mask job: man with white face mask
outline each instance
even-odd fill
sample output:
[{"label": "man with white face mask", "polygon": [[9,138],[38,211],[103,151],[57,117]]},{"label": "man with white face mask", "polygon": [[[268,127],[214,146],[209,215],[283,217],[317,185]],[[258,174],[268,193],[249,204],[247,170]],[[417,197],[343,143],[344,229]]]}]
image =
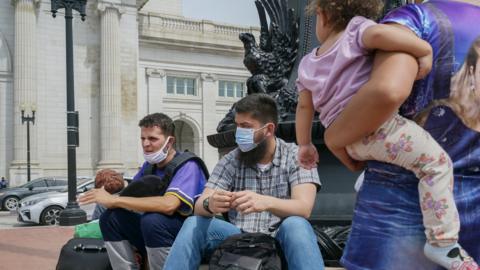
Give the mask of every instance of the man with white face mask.
[{"label": "man with white face mask", "polygon": [[[310,224],[307,220],[310,216],[315,200],[317,190],[321,184],[316,169],[308,170],[299,167],[296,161],[298,146],[275,137],[275,130],[278,120],[276,102],[267,94],[251,94],[237,102],[235,121],[237,126],[236,137],[238,148],[225,155],[215,167],[203,193],[195,205],[195,215],[186,220],[175,241],[164,267],[165,270],[190,269],[198,269],[202,257],[209,257],[214,249],[227,237],[244,232],[259,232],[272,235],[277,239],[285,255],[289,269],[303,270],[324,269],[322,257],[317,244],[315,235]],[[228,213],[229,222],[211,217],[220,213]]]},{"label": "man with white face mask", "polygon": [[[199,197],[203,190],[206,178],[200,166],[195,161],[191,160],[181,166],[173,176],[165,193],[157,196],[140,198],[132,197],[113,196],[106,192],[103,188],[90,191],[83,196],[79,197],[79,203],[84,204],[96,202],[109,209],[100,218],[100,226],[106,245],[110,261],[113,269],[140,269],[134,254],[134,249],[144,257],[148,256],[149,269],[161,269],[172,244],[186,217],[192,214],[195,200]],[[152,174],[162,178],[165,174],[164,169],[178,154],[173,146],[175,142],[173,121],[166,115],[160,112],[145,116],[139,123],[141,130],[141,140],[145,162],[132,181],[137,181],[145,175]]]}]

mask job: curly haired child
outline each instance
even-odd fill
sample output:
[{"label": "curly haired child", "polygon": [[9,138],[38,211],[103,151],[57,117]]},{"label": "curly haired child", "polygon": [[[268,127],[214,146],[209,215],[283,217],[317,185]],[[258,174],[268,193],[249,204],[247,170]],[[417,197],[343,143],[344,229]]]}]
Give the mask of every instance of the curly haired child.
[{"label": "curly haired child", "polygon": [[110,193],[110,194],[114,194],[120,192],[124,187],[125,183],[122,175],[119,173],[111,169],[103,169],[99,171],[98,171],[95,177],[95,188],[99,188],[104,187],[106,191]]}]

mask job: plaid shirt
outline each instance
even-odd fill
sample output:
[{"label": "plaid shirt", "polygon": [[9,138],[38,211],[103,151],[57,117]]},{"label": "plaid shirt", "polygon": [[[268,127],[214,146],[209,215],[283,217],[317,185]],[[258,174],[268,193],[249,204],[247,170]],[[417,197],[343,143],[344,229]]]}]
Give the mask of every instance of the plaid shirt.
[{"label": "plaid shirt", "polygon": [[[319,188],[320,182],[317,170],[305,170],[297,165],[297,155],[298,147],[294,144],[285,142],[277,137],[275,153],[272,163],[263,171],[257,167],[246,167],[236,158],[239,151],[238,148],[225,155],[219,162],[214,169],[210,177],[206,187],[213,189],[221,189],[235,192],[237,191],[250,190],[256,193],[270,196],[282,199],[289,199],[291,195],[291,187],[304,183],[313,183]],[[278,223],[281,219],[267,211],[242,215],[233,209],[229,211],[229,218],[230,222],[246,232],[260,232],[269,234],[274,233],[268,228],[275,228]]]}]

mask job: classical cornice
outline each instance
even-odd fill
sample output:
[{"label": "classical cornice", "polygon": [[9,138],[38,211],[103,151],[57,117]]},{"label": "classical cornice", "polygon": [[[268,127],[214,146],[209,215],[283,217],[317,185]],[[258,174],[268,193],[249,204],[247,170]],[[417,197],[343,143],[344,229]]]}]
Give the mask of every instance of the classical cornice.
[{"label": "classical cornice", "polygon": [[203,80],[201,81],[214,82],[218,80],[218,79],[216,75],[209,73],[201,73],[200,78]]},{"label": "classical cornice", "polygon": [[145,72],[148,77],[161,78],[165,77],[166,75],[166,74],[165,70],[152,68],[147,68],[146,67]]},{"label": "classical cornice", "polygon": [[[34,4],[34,7],[37,8],[39,7],[39,4],[41,0],[27,0],[33,3],[31,4]],[[11,5],[16,6],[16,5],[19,1],[23,1],[21,0],[11,0]]]},{"label": "classical cornice", "polygon": [[101,13],[105,12],[108,9],[116,9],[120,16],[126,12],[125,8],[121,3],[121,1],[117,0],[113,0],[107,1],[109,0],[102,0],[104,1],[99,1],[97,5],[97,10]]}]

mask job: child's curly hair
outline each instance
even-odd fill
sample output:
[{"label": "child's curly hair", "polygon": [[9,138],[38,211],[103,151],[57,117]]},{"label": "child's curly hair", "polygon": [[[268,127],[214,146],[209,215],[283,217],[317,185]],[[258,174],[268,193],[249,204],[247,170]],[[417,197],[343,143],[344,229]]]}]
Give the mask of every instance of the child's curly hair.
[{"label": "child's curly hair", "polygon": [[335,30],[341,30],[345,29],[351,19],[356,16],[362,16],[369,19],[376,20],[382,13],[384,4],[382,0],[312,0],[306,8],[307,15],[315,15],[317,7],[325,11],[328,16],[329,21]]},{"label": "child's curly hair", "polygon": [[104,185],[105,190],[111,194],[117,193],[123,189],[124,187],[124,181],[123,176],[119,173],[111,169],[103,169],[99,171],[98,171],[95,177],[95,188],[100,188]]}]

